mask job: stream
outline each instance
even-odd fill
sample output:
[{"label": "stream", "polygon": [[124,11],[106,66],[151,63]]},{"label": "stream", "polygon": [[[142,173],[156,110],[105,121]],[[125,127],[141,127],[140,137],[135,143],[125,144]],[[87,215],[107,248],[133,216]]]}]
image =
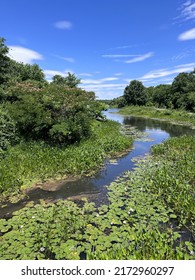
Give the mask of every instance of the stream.
[{"label": "stream", "polygon": [[150,153],[151,146],[157,144],[161,143],[170,137],[175,137],[187,134],[194,134],[194,130],[187,127],[172,124],[165,122],[137,117],[117,115],[118,109],[110,109],[103,114],[109,119],[116,121],[123,125],[130,125],[147,134],[147,136],[141,139],[135,139],[132,150],[126,154],[114,160],[115,161],[107,159],[103,168],[99,170],[96,174],[90,177],[84,177],[80,179],[59,182],[55,188],[49,191],[39,188],[33,189],[28,192],[28,196],[16,203],[7,203],[7,207],[1,208],[0,214],[0,218],[10,218],[13,212],[22,208],[29,202],[34,200],[34,203],[39,203],[41,198],[48,202],[54,202],[60,199],[65,199],[70,198],[74,200],[78,200],[83,197],[88,197],[89,201],[93,201],[98,206],[107,203],[107,186],[119,176],[120,176],[125,172],[133,169],[135,164],[134,159],[138,157],[142,157]]}]

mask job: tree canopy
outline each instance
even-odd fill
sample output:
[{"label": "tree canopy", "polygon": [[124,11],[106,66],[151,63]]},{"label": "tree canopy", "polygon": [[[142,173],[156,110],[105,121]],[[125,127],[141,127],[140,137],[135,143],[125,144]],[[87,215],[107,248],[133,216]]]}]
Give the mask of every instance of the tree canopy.
[{"label": "tree canopy", "polygon": [[135,105],[145,105],[147,101],[147,95],[145,87],[143,86],[142,82],[135,80],[133,80],[133,82],[132,80],[128,86],[127,85],[124,91],[124,98],[127,104],[130,105],[130,104]]}]

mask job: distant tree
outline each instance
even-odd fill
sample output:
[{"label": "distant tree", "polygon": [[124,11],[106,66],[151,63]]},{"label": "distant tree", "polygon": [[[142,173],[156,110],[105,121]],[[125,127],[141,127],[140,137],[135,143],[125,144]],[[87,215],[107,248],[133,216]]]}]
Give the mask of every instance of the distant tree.
[{"label": "distant tree", "polygon": [[69,71],[68,74],[66,77],[64,77],[60,75],[55,75],[53,78],[52,84],[63,86],[65,86],[71,88],[76,88],[78,84],[82,83],[81,82],[81,80],[76,77],[75,74],[71,74]]},{"label": "distant tree", "polygon": [[9,67],[10,62],[10,58],[7,56],[9,49],[5,44],[5,39],[1,37],[0,38],[0,85],[4,84],[8,79]]},{"label": "distant tree", "polygon": [[73,73],[72,75],[69,71],[68,74],[68,75],[69,76],[65,77],[66,85],[71,88],[73,88],[77,87],[77,85],[81,83],[81,80],[77,78]]},{"label": "distant tree", "polygon": [[133,105],[145,105],[147,101],[147,94],[146,89],[142,83],[142,82],[135,80],[134,80],[127,86],[126,87],[124,91],[124,97],[125,101],[128,105],[132,104]]},{"label": "distant tree", "polygon": [[11,60],[9,70],[10,70],[9,72],[10,80],[13,81],[21,82],[29,80],[40,82],[45,82],[45,76],[42,69],[36,64],[32,64],[34,65],[29,64],[19,63],[13,60]]},{"label": "distant tree", "polygon": [[171,107],[170,98],[171,100],[171,85],[163,84],[159,85],[154,88],[153,98],[153,102],[156,106],[161,107]]},{"label": "distant tree", "polygon": [[174,80],[171,87],[171,93],[172,93],[171,97],[174,108],[181,108],[186,109],[191,108],[191,105],[188,105],[192,102],[190,100],[188,103],[188,98],[192,99],[192,94],[188,94],[194,92],[195,86],[195,71],[193,71],[189,73],[180,73]]}]

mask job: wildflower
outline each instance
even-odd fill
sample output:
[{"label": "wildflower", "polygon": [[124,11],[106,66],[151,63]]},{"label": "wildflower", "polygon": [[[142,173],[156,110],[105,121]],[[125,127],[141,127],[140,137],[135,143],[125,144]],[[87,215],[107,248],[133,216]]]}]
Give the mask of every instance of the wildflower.
[{"label": "wildflower", "polygon": [[44,246],[43,248],[42,246],[40,249],[40,252],[44,252],[45,250]]}]

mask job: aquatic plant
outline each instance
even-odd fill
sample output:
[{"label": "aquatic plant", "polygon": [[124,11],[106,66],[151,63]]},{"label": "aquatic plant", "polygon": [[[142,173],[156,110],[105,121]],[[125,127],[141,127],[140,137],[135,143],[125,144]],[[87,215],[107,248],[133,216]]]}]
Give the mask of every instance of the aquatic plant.
[{"label": "aquatic plant", "polygon": [[93,203],[89,203],[85,199],[80,206],[70,201],[60,201],[55,204],[30,205],[14,213],[13,218],[6,220],[0,219],[0,259],[166,259],[188,260],[195,259],[194,224],[195,211],[194,206],[194,181],[195,138],[190,136],[185,136],[180,138],[173,138],[160,145],[153,147],[153,155],[138,161],[134,171],[126,173],[108,186],[108,194],[109,204],[96,208]]}]

